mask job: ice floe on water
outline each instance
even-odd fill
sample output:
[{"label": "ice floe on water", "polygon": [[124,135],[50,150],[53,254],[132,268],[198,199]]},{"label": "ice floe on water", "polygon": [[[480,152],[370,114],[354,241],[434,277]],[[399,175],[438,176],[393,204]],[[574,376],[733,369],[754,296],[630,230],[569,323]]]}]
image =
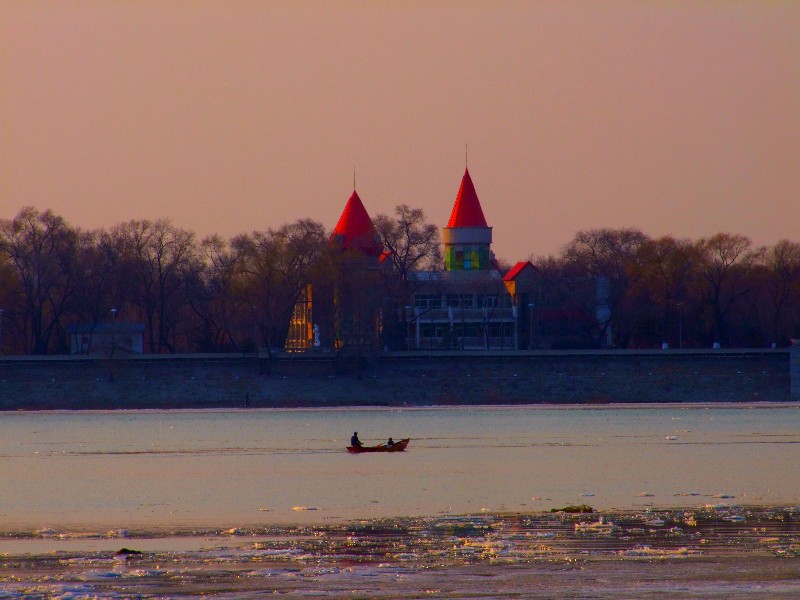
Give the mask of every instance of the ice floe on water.
[{"label": "ice floe on water", "polygon": [[723,517],[723,520],[733,522],[742,522],[746,520],[746,517],[745,517],[741,515],[728,515]]},{"label": "ice floe on water", "polygon": [[34,531],[34,535],[41,537],[56,537],[58,534],[58,532],[51,528],[45,527]]},{"label": "ice floe on water", "polygon": [[[160,545],[181,550],[152,550],[160,544],[152,531],[128,530],[124,543],[130,554],[120,555],[121,543],[98,532],[96,539],[73,538],[79,544],[101,542],[107,550],[81,550],[70,541],[70,549],[51,552],[65,542],[55,537],[29,537],[42,551],[4,557],[5,568],[0,574],[0,598],[84,598],[173,597],[185,585],[197,597],[224,588],[231,598],[256,598],[268,592],[293,597],[306,596],[339,597],[343,590],[360,590],[365,597],[419,597],[425,589],[443,589],[446,581],[449,597],[465,597],[494,582],[520,581],[508,595],[495,594],[490,597],[524,597],[531,580],[552,568],[561,587],[551,589],[562,594],[606,597],[600,593],[570,593],[563,590],[563,569],[577,566],[571,577],[596,571],[612,560],[614,577],[630,582],[652,577],[627,563],[645,565],[650,561],[681,559],[680,563],[717,556],[726,557],[724,562],[695,562],[686,581],[698,581],[698,571],[716,577],[718,569],[727,569],[728,579],[757,562],[800,556],[800,507],[752,507],[717,505],[680,509],[651,509],[636,511],[601,511],[595,514],[562,512],[508,513],[372,519],[327,525],[201,529],[185,530],[179,543],[167,537]],[[783,575],[770,572],[770,563],[759,563],[757,572],[746,575],[747,586],[760,577],[773,583]],[[477,574],[490,565],[493,570],[490,580]],[[693,595],[670,587],[664,595]],[[631,597],[639,596],[630,588],[624,588]],[[785,581],[797,581],[795,571]]]},{"label": "ice floe on water", "polygon": [[114,529],[116,530],[111,530],[106,533],[106,538],[126,538],[129,533],[127,529]]},{"label": "ice floe on water", "polygon": [[609,521],[604,517],[600,517],[598,521],[594,522],[583,522],[575,523],[574,528],[576,532],[584,532],[610,534],[617,530],[618,528],[613,522]]},{"label": "ice floe on water", "polygon": [[656,558],[678,558],[701,554],[701,551],[693,550],[683,547],[674,549],[654,548],[645,545],[629,549],[617,551],[619,555],[629,557]]},{"label": "ice floe on water", "polygon": [[241,535],[245,533],[244,529],[234,527],[221,532],[225,535]]},{"label": "ice floe on water", "polygon": [[117,571],[90,570],[79,574],[75,577],[84,581],[91,581],[104,580],[110,578],[116,578],[120,577],[124,574]]}]

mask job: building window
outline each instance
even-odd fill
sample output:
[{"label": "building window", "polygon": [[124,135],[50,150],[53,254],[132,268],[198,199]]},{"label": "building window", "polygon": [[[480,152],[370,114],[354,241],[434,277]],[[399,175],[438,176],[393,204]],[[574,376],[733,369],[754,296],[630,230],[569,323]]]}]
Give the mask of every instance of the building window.
[{"label": "building window", "polygon": [[455,270],[456,256],[455,252],[455,248],[451,246],[446,248],[445,263],[446,261],[446,270],[450,271],[451,270]]},{"label": "building window", "polygon": [[432,294],[419,294],[415,296],[415,307],[422,309],[437,309],[442,307],[442,298],[440,295]]},{"label": "building window", "polygon": [[475,338],[479,337],[479,329],[477,325],[467,323],[465,324],[459,323],[455,323],[453,327],[453,333],[455,337],[460,338]]},{"label": "building window", "polygon": [[510,323],[490,323],[488,329],[489,337],[512,337],[513,333],[512,324]]},{"label": "building window", "polygon": [[479,295],[477,299],[478,307],[495,308],[500,306],[500,300],[498,296],[492,295]]},{"label": "building window", "polygon": [[509,308],[511,305],[511,297],[506,295],[478,295],[476,301],[477,307],[481,308],[485,307],[490,309],[497,308]]},{"label": "building window", "polygon": [[473,294],[448,294],[446,297],[447,306],[457,308],[472,308],[474,305],[473,298]]},{"label": "building window", "polygon": [[441,339],[444,334],[444,326],[440,324],[422,324],[420,327],[420,333],[421,337],[426,338],[436,338]]}]

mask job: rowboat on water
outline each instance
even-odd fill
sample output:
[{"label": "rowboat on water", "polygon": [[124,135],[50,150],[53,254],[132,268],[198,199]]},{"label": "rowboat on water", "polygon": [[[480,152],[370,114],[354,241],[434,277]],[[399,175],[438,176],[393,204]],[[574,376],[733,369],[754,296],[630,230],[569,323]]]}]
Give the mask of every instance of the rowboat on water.
[{"label": "rowboat on water", "polygon": [[392,445],[382,444],[375,446],[362,446],[358,447],[350,446],[347,447],[348,452],[353,453],[378,452],[401,452],[405,450],[411,438],[406,438],[396,442]]}]

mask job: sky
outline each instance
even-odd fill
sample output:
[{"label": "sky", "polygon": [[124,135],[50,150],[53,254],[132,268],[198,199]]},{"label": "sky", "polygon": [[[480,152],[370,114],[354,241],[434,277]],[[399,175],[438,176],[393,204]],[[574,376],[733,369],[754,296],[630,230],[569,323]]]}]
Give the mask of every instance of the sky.
[{"label": "sky", "polygon": [[126,220],[166,218],[201,237],[215,233],[228,237],[312,217],[332,230],[354,186],[371,216],[390,213],[400,203],[424,209],[428,222],[446,225],[467,162],[489,225],[493,227],[495,255],[507,262],[556,253],[581,229],[635,227],[650,235],[697,239],[722,231],[747,235],[758,245],[800,237],[800,2],[755,1],[439,1],[73,0],[3,0],[0,4],[0,218],[13,218],[24,205],[52,210],[80,229],[107,228]]}]

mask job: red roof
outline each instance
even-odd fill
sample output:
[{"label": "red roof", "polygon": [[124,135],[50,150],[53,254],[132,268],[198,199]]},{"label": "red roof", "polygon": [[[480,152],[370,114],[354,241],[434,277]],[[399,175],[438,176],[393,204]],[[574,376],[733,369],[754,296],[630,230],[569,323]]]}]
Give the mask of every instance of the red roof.
[{"label": "red roof", "polygon": [[447,227],[449,228],[466,227],[479,227],[488,228],[475,188],[468,170],[466,169]]},{"label": "red roof", "polygon": [[372,256],[378,256],[383,249],[376,230],[363,204],[355,190],[349,199],[331,236],[331,241],[340,244],[343,249],[356,250],[362,251]]},{"label": "red roof", "polygon": [[515,264],[503,277],[503,281],[511,281],[515,279],[525,268],[529,266],[535,270],[537,268],[529,261],[522,261]]}]

